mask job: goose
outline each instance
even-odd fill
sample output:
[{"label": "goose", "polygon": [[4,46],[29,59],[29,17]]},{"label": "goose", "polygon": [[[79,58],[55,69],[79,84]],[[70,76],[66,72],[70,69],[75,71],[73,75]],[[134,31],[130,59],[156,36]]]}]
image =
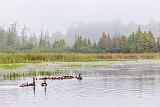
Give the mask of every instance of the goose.
[{"label": "goose", "polygon": [[78,77],[75,77],[79,80],[82,80],[83,79],[81,75],[81,72]]},{"label": "goose", "polygon": [[32,86],[36,86],[35,82],[35,78],[33,78],[33,82],[29,84],[28,82],[26,83],[24,83],[18,87],[23,87]]},{"label": "goose", "polygon": [[47,86],[46,79],[45,77],[43,84],[42,82],[41,85],[42,86]]}]

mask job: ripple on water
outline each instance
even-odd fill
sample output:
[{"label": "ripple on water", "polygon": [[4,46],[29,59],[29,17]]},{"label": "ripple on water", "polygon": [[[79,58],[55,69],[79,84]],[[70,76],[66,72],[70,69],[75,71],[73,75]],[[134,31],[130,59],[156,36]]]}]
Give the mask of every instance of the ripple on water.
[{"label": "ripple on water", "polygon": [[[71,73],[77,75],[78,73],[82,73],[83,78],[82,82],[76,79],[70,80],[57,81],[59,80],[54,81],[50,80],[47,81],[48,85],[46,88],[39,85],[44,81],[36,81],[37,86],[36,84],[35,91],[33,87],[23,88],[17,87],[23,82],[31,82],[33,78],[29,78],[14,80],[0,80],[0,107],[11,107],[15,106],[15,107],[23,105],[25,107],[32,106],[30,107],[37,106],[41,107],[48,106],[52,106],[67,107],[80,105],[86,107],[90,106],[95,107],[107,107],[105,106],[113,107],[117,106],[124,107],[131,107],[129,106],[138,107],[150,107],[152,106],[157,107],[160,101],[159,96],[160,98],[160,71],[159,73],[160,65],[160,61],[131,61],[127,62],[103,62],[98,64],[108,65],[107,66],[95,67],[81,67],[81,69],[76,69]],[[55,66],[55,64],[50,64],[49,67]],[[80,64],[90,64],[88,63],[77,63]],[[61,65],[61,62],[56,65]],[[66,63],[62,63],[65,65]]]}]

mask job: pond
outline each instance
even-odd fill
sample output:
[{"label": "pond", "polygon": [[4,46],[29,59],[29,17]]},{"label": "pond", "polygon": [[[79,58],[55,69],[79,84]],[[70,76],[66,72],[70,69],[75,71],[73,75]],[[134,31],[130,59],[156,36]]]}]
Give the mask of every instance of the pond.
[{"label": "pond", "polygon": [[[22,83],[27,82],[32,82],[32,78],[36,76],[35,75],[25,76],[21,76],[17,78],[11,79],[1,77],[0,82],[0,107],[36,107],[55,106],[64,107],[82,106],[86,107],[90,106],[95,107],[144,107],[159,106],[160,98],[160,61],[150,60],[143,60],[139,61],[132,61],[98,62],[93,62],[61,63],[48,63],[48,62],[40,64],[30,64],[24,67],[17,69],[1,69],[0,71],[1,75],[7,75],[7,73],[13,72],[17,73],[24,72],[31,72],[35,71],[38,72],[42,71],[47,72],[59,72],[57,73],[52,73],[48,76],[55,76],[70,75],[75,76],[81,73],[83,78],[82,80],[73,79],[65,80],[47,80],[48,86],[44,87],[43,88],[40,84],[44,81],[40,80],[36,80],[36,87],[19,87]],[[36,75],[37,79],[46,75]]]}]

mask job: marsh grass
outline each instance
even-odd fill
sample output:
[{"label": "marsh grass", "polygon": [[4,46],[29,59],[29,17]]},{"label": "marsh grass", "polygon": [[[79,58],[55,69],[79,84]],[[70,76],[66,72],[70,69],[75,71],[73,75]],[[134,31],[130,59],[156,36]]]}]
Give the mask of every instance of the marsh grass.
[{"label": "marsh grass", "polygon": [[0,56],[0,63],[2,64],[19,63],[32,63],[49,62],[84,62],[101,61],[124,61],[128,60],[149,59],[160,59],[160,53],[97,53],[99,54],[93,53],[15,53],[9,54],[5,53],[1,53]]},{"label": "marsh grass", "polygon": [[26,64],[24,63],[11,63],[9,64],[0,64],[0,68],[5,69],[15,69],[20,68],[26,66]]},{"label": "marsh grass", "polygon": [[65,75],[69,75],[69,73],[67,72],[61,72],[53,71],[55,72],[47,71],[41,71],[37,72],[33,72],[21,73],[16,73],[14,72],[6,74],[0,75],[0,78],[3,79],[15,80],[20,78],[29,77],[44,76],[58,76]]}]

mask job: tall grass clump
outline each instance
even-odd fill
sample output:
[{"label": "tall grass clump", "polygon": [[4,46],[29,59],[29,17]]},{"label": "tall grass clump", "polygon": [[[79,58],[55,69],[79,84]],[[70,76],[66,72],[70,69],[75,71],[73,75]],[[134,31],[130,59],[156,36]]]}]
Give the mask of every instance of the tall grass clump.
[{"label": "tall grass clump", "polygon": [[20,63],[31,63],[48,62],[81,62],[98,61],[113,61],[130,60],[147,59],[160,59],[160,53],[97,53],[99,54],[93,53],[11,53],[13,54],[7,53],[0,53],[0,62],[1,64]]},{"label": "tall grass clump", "polygon": [[6,74],[0,74],[0,79],[6,79],[13,80],[26,77],[30,77],[45,76],[60,76],[64,75],[62,76],[67,75],[72,75],[68,72],[64,72],[54,71],[39,71],[37,72],[32,72],[18,73],[19,72],[15,73],[17,72],[13,72]]}]

